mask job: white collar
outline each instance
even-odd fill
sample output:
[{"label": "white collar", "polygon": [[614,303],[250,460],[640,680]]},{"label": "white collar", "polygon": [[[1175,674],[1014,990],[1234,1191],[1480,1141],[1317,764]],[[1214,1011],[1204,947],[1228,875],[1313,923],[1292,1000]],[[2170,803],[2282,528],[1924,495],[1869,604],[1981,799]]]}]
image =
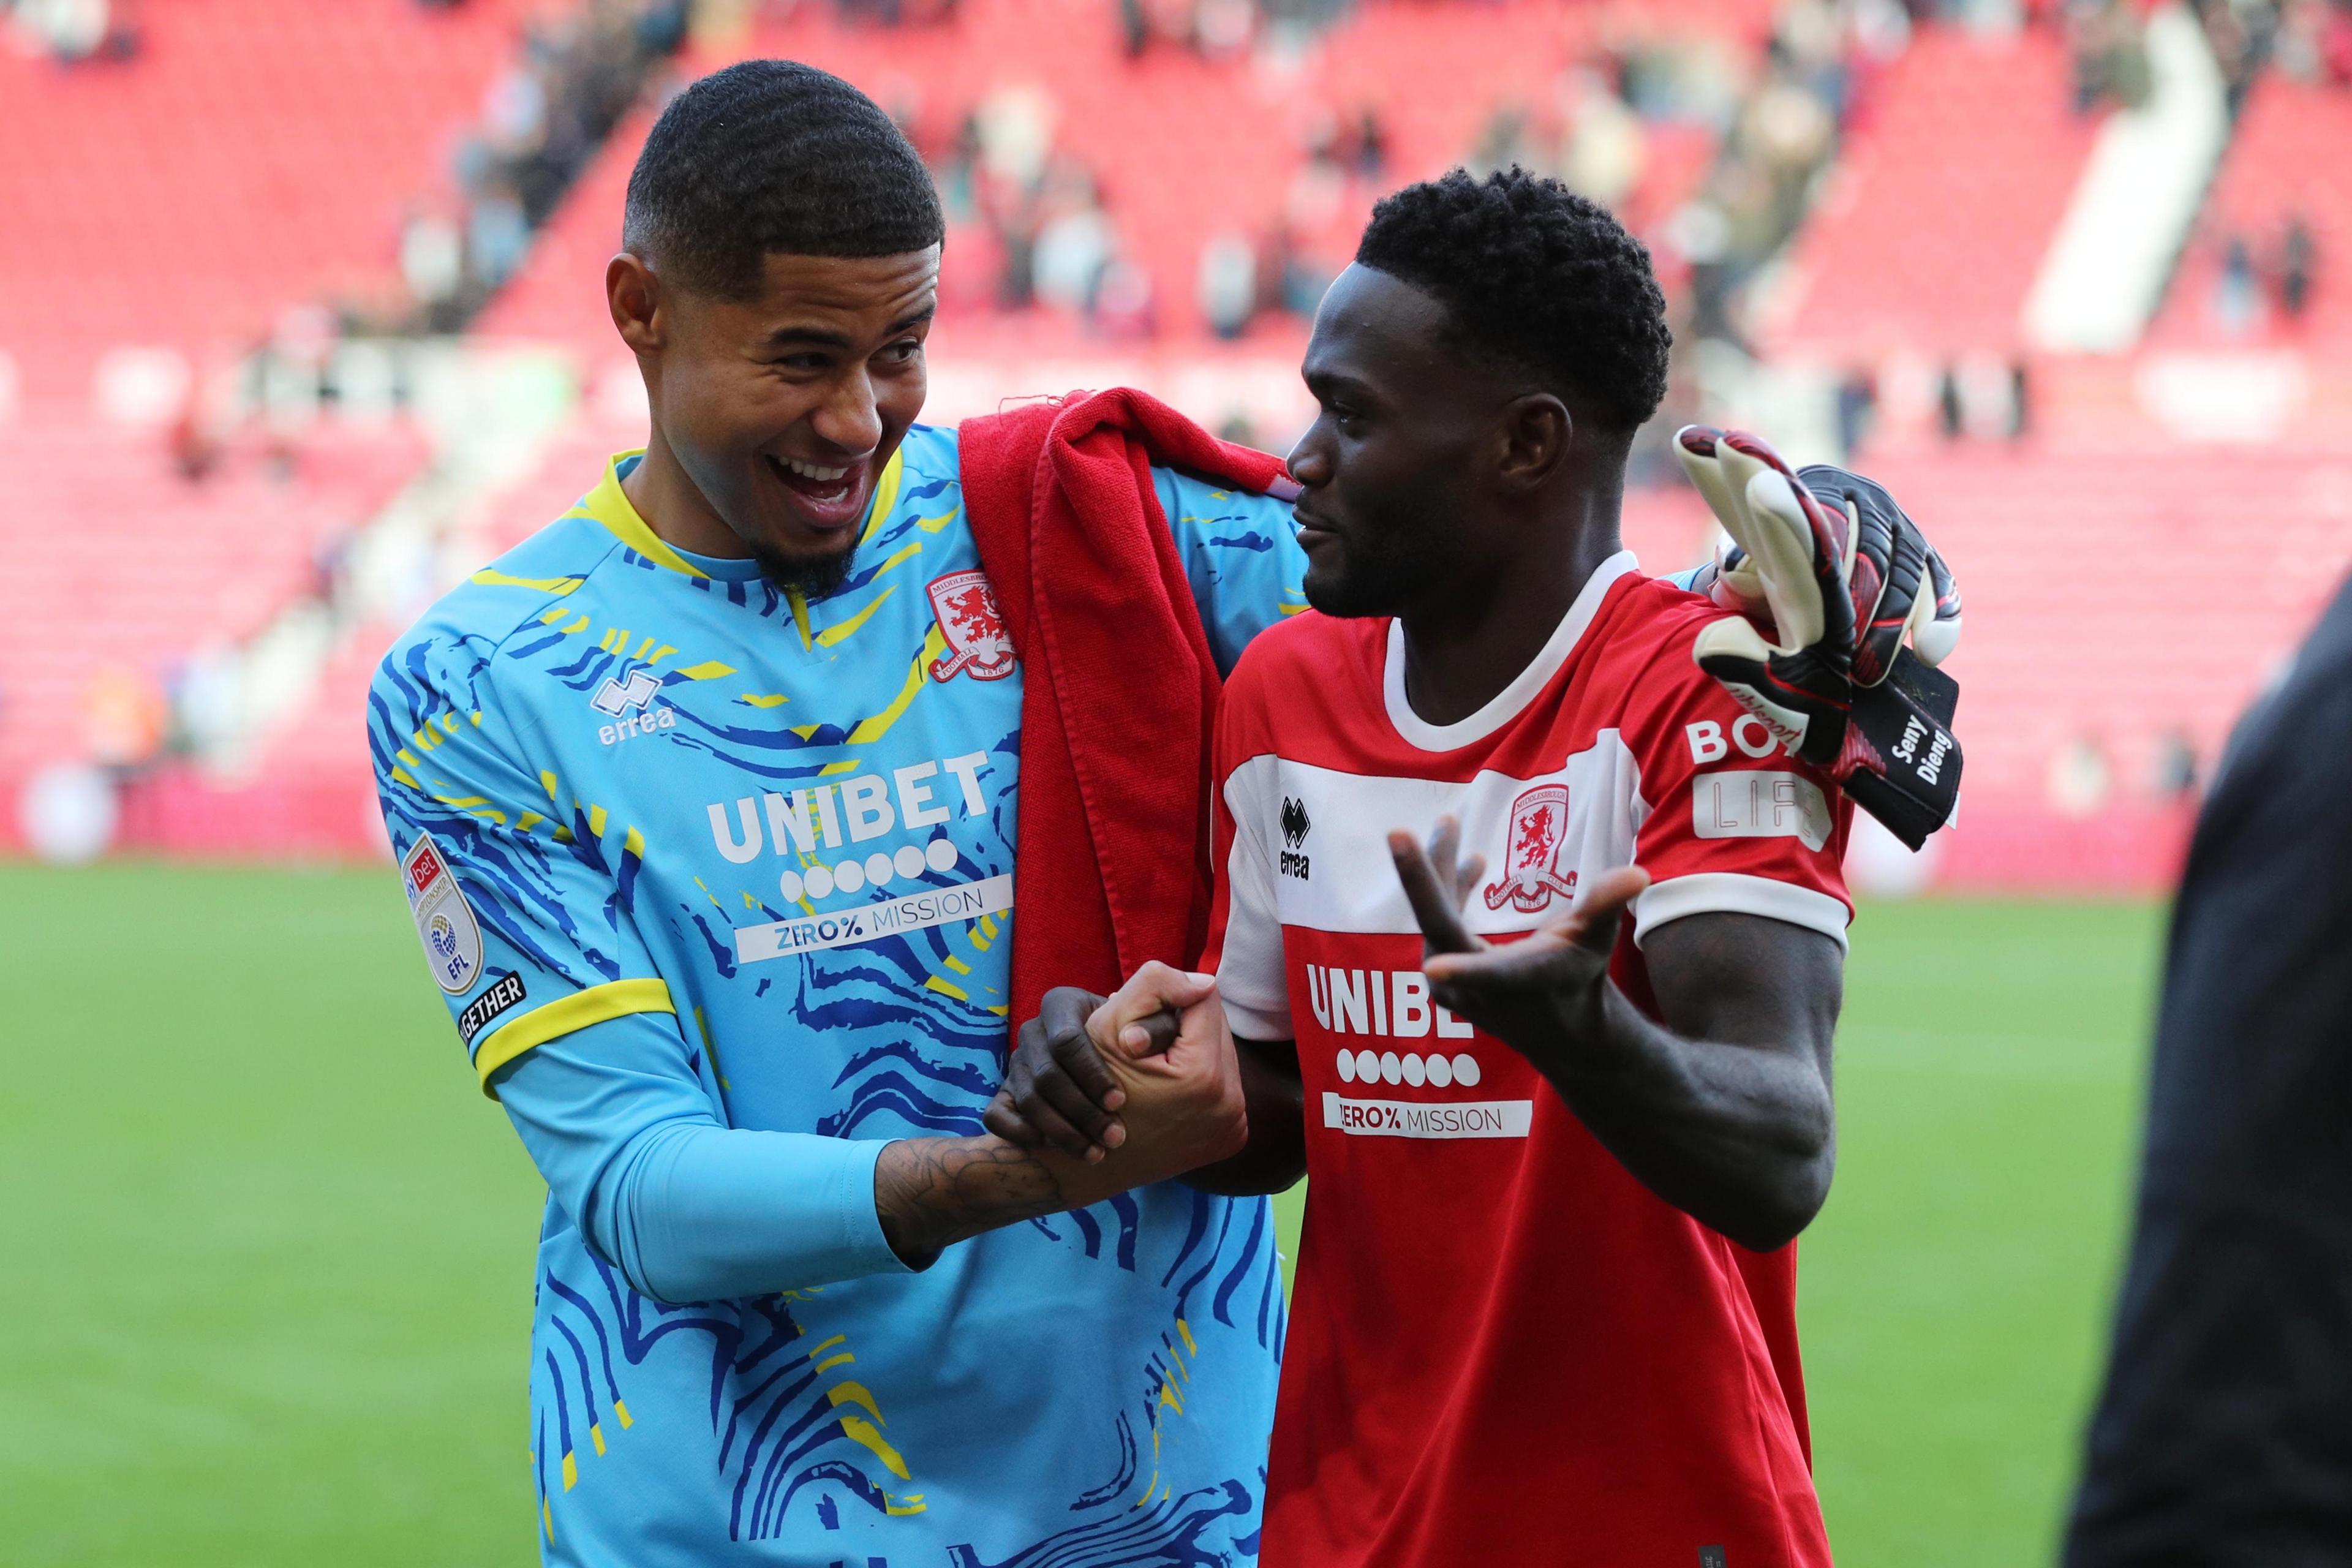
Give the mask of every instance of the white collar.
[{"label": "white collar", "polygon": [[1405,690],[1405,632],[1401,621],[1391,621],[1385,662],[1384,698],[1388,717],[1401,736],[1418,750],[1446,752],[1485,739],[1517,717],[1559,670],[1575,649],[1612,584],[1639,567],[1635,553],[1627,549],[1612,556],[1596,568],[1538,654],[1505,689],[1473,714],[1451,724],[1429,724],[1412,710]]}]

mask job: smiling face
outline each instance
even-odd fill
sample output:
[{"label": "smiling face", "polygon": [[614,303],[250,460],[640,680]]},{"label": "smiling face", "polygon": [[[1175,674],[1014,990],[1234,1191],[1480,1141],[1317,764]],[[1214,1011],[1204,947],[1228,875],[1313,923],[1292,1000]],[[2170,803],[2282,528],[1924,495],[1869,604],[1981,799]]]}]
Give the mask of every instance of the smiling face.
[{"label": "smiling face", "polygon": [[1308,564],[1303,584],[1308,603],[1325,614],[1353,616],[1409,615],[1420,604],[1454,597],[1489,553],[1486,520],[1496,465],[1507,447],[1497,421],[1517,388],[1491,369],[1474,363],[1448,344],[1454,335],[1444,308],[1427,294],[1381,271],[1353,264],[1334,282],[1319,307],[1301,372],[1320,412],[1288,458],[1289,471],[1305,489],[1295,511]]},{"label": "smiling face", "polygon": [[[629,254],[615,258],[608,276],[614,315],[644,369],[656,443],[668,462],[647,461],[657,492],[638,501],[649,522],[674,545],[700,553],[756,558],[772,581],[822,596],[844,579],[879,475],[922,408],[928,386],[923,350],[935,307],[940,248],[871,258],[768,254],[757,290],[742,300],[673,285]],[[673,466],[684,485],[660,483]]]}]

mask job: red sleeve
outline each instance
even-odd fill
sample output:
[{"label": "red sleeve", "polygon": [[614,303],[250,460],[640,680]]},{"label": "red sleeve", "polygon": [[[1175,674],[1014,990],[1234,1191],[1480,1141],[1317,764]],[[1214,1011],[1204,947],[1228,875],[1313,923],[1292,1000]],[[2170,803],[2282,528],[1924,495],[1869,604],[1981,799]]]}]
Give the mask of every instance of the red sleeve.
[{"label": "red sleeve", "polygon": [[1624,710],[1622,736],[1639,765],[1643,816],[1636,833],[1635,860],[1653,879],[1633,907],[1636,944],[1661,924],[1701,912],[1735,911],[1766,916],[1821,931],[1844,946],[1853,907],[1841,873],[1852,805],[1823,773],[1786,754],[1763,722],[1748,715],[1690,656],[1700,620],[1696,618],[1673,637],[1640,677]]},{"label": "red sleeve", "polygon": [[1278,766],[1264,702],[1263,660],[1246,650],[1222,694],[1213,748],[1214,888],[1209,931],[1200,970],[1215,974],[1231,1029],[1237,1037],[1275,1041],[1293,1038],[1272,846],[1280,830]]}]

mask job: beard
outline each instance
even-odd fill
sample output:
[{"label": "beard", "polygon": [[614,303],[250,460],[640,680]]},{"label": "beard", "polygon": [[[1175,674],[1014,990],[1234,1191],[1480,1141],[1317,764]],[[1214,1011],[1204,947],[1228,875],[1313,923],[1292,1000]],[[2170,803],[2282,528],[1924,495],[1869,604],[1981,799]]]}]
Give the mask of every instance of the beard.
[{"label": "beard", "polygon": [[854,568],[856,552],[856,546],[825,554],[785,554],[762,544],[751,542],[751,551],[765,579],[781,592],[797,591],[806,602],[826,599],[844,587]]},{"label": "beard", "polygon": [[1327,573],[1318,563],[1310,563],[1301,584],[1308,605],[1323,615],[1347,619],[1400,616],[1430,580],[1434,563],[1428,559],[1426,542],[1403,528],[1361,528],[1342,536],[1339,562]]}]

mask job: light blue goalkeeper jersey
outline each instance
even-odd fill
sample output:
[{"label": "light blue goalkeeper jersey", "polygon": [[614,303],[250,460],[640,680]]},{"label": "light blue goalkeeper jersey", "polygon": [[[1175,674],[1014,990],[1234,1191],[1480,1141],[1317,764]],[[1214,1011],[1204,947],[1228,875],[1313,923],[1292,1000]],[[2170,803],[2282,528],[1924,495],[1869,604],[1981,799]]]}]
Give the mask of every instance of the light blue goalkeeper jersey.
[{"label": "light blue goalkeeper jersey", "polygon": [[[847,586],[816,604],[771,587],[750,563],[684,556],[657,539],[625,498],[625,457],[573,510],[442,599],[384,659],[370,697],[371,750],[402,879],[428,960],[485,1089],[502,1098],[551,1188],[537,1259],[529,1446],[547,1561],[635,1568],[737,1562],[884,1568],[1219,1564],[1253,1559],[1284,1315],[1269,1205],[1166,1184],[960,1244],[917,1274],[888,1251],[872,1207],[873,1163],[891,1139],[976,1133],[1004,1063],[1023,684],[962,510],[954,433],[917,426],[884,473]],[[1299,601],[1300,558],[1286,505],[1160,472],[1157,485],[1220,662]],[[747,1221],[664,1237],[596,1195],[660,1189],[664,1139],[711,1130],[742,1165]],[[675,1305],[644,1258],[751,1239],[796,1273],[743,1294]]]}]

